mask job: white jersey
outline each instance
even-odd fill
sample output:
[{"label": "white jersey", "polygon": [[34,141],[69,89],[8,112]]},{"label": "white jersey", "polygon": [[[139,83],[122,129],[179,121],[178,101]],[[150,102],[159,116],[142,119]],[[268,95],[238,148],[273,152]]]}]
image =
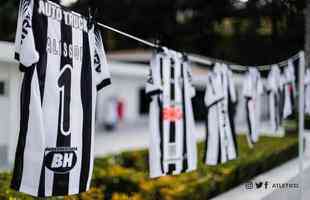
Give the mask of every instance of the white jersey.
[{"label": "white jersey", "polygon": [[35,196],[44,197],[77,194],[89,189],[93,167],[95,108],[97,91],[110,83],[110,77],[107,66],[102,40],[100,34],[94,30],[94,25],[89,30],[86,18],[76,13],[70,11],[52,2],[45,0],[21,0],[16,37],[16,58],[20,62],[23,75],[21,94],[21,112],[20,129],[11,188]]},{"label": "white jersey", "polygon": [[221,65],[222,64],[217,63],[214,68],[213,72],[209,73],[207,77],[207,81],[205,98],[205,102],[207,109],[207,133],[206,142],[205,163],[209,165],[216,165],[220,163],[224,163],[237,157],[237,149],[236,134],[234,128],[234,124],[233,120],[234,110],[235,104],[237,100],[236,97],[236,93],[234,85],[232,78],[232,73],[225,64]]},{"label": "white jersey", "polygon": [[294,106],[296,94],[295,72],[293,62],[290,58],[288,61],[288,65],[284,70],[283,77],[284,83],[283,81],[284,98],[283,115],[283,119],[285,119],[292,115],[293,113]]},{"label": "white jersey", "polygon": [[152,178],[167,175],[173,175],[194,170],[197,168],[197,159],[196,140],[192,107],[191,98],[195,96],[195,90],[191,84],[191,76],[189,67],[187,61],[184,61],[181,55],[175,52],[166,50],[161,53],[154,54],[151,63],[151,68],[146,90],[147,95],[151,97],[150,112],[150,130],[151,134],[149,151],[150,171],[150,177]]},{"label": "white jersey", "polygon": [[260,117],[261,113],[260,109],[261,103],[261,96],[263,93],[263,85],[259,71],[255,68],[251,66],[247,73],[243,84],[243,95],[245,99],[248,130],[247,139],[248,137],[249,146],[252,147],[254,143],[258,142],[260,129]]},{"label": "white jersey", "polygon": [[267,88],[269,104],[269,109],[270,121],[271,127],[274,132],[278,131],[280,127],[282,119],[282,114],[281,99],[283,88],[283,81],[279,67],[276,65],[271,65],[271,70],[268,75],[268,79],[266,88]]},{"label": "white jersey", "polygon": [[305,78],[304,85],[305,83],[305,113],[308,115],[310,115],[310,69],[308,69],[310,68],[306,69]]}]

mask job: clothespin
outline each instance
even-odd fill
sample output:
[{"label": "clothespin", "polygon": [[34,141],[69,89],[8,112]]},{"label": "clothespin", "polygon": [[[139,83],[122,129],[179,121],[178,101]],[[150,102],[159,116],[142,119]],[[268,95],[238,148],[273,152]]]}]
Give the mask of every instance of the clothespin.
[{"label": "clothespin", "polygon": [[156,52],[159,53],[163,53],[164,52],[164,48],[160,45],[161,41],[158,39],[157,38],[154,42],[154,43],[157,47],[156,48]]},{"label": "clothespin", "polygon": [[183,60],[185,61],[189,61],[188,55],[187,54],[183,52],[182,55]]},{"label": "clothespin", "polygon": [[90,30],[93,26],[94,25],[96,24],[96,15],[98,11],[97,7],[96,9],[94,9],[90,7],[88,9],[88,27]]}]

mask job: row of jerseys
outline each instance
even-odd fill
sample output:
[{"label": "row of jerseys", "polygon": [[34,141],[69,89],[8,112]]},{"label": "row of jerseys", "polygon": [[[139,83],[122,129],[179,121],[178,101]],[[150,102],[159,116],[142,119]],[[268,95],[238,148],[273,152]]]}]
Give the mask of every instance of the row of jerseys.
[{"label": "row of jerseys", "polygon": [[[195,126],[191,99],[195,96],[195,90],[192,84],[192,76],[188,60],[185,56],[177,52],[163,48],[163,51],[155,53],[151,60],[151,66],[146,88],[146,93],[151,98],[150,111],[150,130],[151,134],[149,151],[150,177],[153,178],[166,175],[174,175],[195,170],[197,166],[197,152],[195,130]],[[226,64],[216,63],[212,71],[206,77],[206,88],[204,101],[206,109],[206,136],[204,158],[205,165],[216,165],[225,163],[238,157],[238,151],[234,121],[234,117],[237,103],[237,97],[235,85],[233,79],[232,72]],[[247,136],[250,148],[259,140],[260,107],[263,93],[267,92],[270,114],[270,120],[273,130],[277,131],[283,119],[288,117],[293,114],[294,100],[296,95],[294,69],[292,61],[290,61],[282,74],[277,64],[273,66],[268,76],[267,82],[265,85],[257,68],[249,68],[245,75],[243,91],[242,94],[245,101],[245,107],[248,125],[248,132]],[[309,87],[310,85],[310,72],[309,74]]]}]

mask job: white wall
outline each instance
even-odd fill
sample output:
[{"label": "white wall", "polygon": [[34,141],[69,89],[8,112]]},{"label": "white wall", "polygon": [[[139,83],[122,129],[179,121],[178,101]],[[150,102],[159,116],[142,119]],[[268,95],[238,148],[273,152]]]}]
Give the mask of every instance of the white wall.
[{"label": "white wall", "polygon": [[115,96],[123,100],[125,104],[124,103],[125,108],[124,113],[124,120],[129,123],[134,122],[136,122],[139,118],[139,92],[142,87],[144,87],[146,78],[136,77],[132,77],[121,75],[117,75],[112,73],[112,85],[102,90],[99,94],[97,102],[97,106],[98,118],[99,122],[102,121],[102,120],[104,113],[100,113],[100,110],[104,110],[104,104],[106,99],[111,96]]},{"label": "white wall", "polygon": [[18,71],[18,67],[16,63],[0,62],[0,81],[5,81],[5,92],[4,96],[0,96],[0,146],[7,148],[7,152],[6,159],[11,163],[13,162],[18,134],[19,118],[18,106],[19,100],[19,94],[18,96],[19,88],[19,77],[20,73]]},{"label": "white wall", "polygon": [[15,153],[18,137],[19,132],[20,116],[20,94],[21,86],[22,74],[19,70],[18,65],[15,63],[11,63],[9,66],[9,73],[10,79],[9,86],[9,101],[10,103],[9,108],[10,112],[9,119],[10,128],[9,147],[9,153],[8,158],[10,163],[13,163],[15,158]]},{"label": "white wall", "polygon": [[9,76],[8,67],[7,63],[0,62],[0,82],[5,82],[5,95],[0,95],[0,128],[0,144],[1,146],[7,144],[7,143],[9,140],[9,121],[8,117],[9,109],[9,90],[8,92],[9,85],[8,87],[9,81]]}]

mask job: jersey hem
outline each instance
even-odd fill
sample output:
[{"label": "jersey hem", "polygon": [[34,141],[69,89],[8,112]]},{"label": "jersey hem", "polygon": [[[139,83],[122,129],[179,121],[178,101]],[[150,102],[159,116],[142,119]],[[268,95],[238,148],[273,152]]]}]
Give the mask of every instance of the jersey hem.
[{"label": "jersey hem", "polygon": [[98,91],[111,84],[111,79],[104,79],[102,82],[97,85],[97,91]]},{"label": "jersey hem", "polygon": [[162,93],[162,90],[158,89],[159,90],[155,90],[147,93],[147,97],[148,95],[149,97],[157,95]]},{"label": "jersey hem", "polygon": [[29,187],[24,185],[18,188],[16,185],[11,185],[11,189],[16,190],[18,192],[19,192],[35,197],[39,197],[43,198],[50,197],[56,197],[67,196],[80,194],[88,191],[89,189],[88,187],[85,191],[77,192],[68,193],[63,195],[47,195],[41,196],[43,195],[38,195],[38,188],[36,187]]}]

